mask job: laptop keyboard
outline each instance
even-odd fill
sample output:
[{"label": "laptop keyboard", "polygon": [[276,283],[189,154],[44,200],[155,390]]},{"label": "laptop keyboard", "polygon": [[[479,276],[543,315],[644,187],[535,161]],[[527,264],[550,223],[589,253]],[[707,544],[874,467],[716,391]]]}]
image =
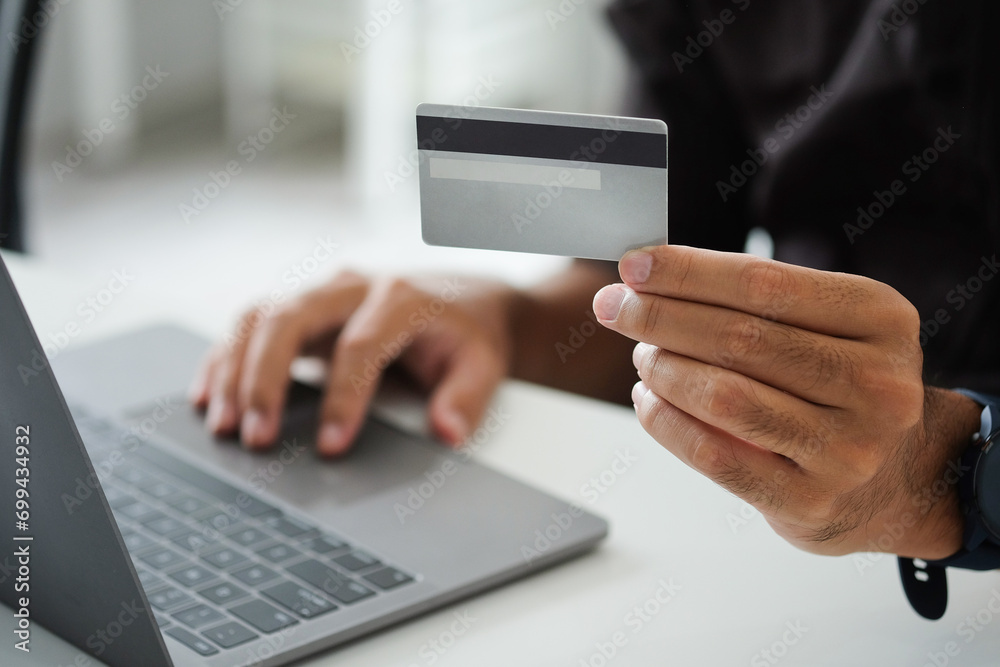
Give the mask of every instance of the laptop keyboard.
[{"label": "laptop keyboard", "polygon": [[392,565],[338,535],[285,513],[250,493],[237,488],[154,447],[143,446],[121,458],[122,432],[103,420],[80,415],[76,423],[98,469],[105,451],[111,472],[101,477],[102,485],[161,631],[203,656],[215,655],[296,624],[306,623],[368,598],[394,593],[419,577]]}]

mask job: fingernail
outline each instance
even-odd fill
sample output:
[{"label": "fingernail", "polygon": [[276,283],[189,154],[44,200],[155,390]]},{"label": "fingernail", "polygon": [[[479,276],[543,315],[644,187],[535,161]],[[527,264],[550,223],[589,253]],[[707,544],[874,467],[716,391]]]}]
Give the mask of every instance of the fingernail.
[{"label": "fingernail", "polygon": [[638,370],[651,350],[655,349],[654,346],[641,342],[634,347],[632,358],[633,366]]},{"label": "fingernail", "polygon": [[467,421],[461,414],[456,411],[446,411],[441,418],[445,431],[443,434],[450,445],[459,445],[467,439],[469,433],[469,429]]},{"label": "fingernail", "polygon": [[207,385],[204,378],[196,378],[190,385],[188,389],[187,395],[189,402],[197,405],[201,403],[205,400],[205,396]]},{"label": "fingernail", "polygon": [[332,423],[328,423],[323,426],[319,433],[317,445],[321,453],[331,455],[338,454],[345,449],[346,444],[345,437],[345,430],[339,425]]},{"label": "fingernail", "polygon": [[620,264],[620,275],[625,282],[633,284],[643,284],[648,280],[651,272],[653,257],[648,252],[640,251],[633,251],[626,254]]},{"label": "fingernail", "polygon": [[253,448],[258,448],[269,444],[273,438],[272,430],[273,428],[271,421],[265,414],[258,410],[252,409],[245,414],[242,421],[240,430],[241,440],[245,446]]},{"label": "fingernail", "polygon": [[649,391],[644,382],[640,381],[635,384],[632,390],[631,397],[635,406],[638,406]]},{"label": "fingernail", "polygon": [[595,297],[594,306],[595,313],[598,318],[605,321],[612,322],[616,320],[619,314],[625,295],[625,290],[624,286],[618,285],[612,285],[603,288]]},{"label": "fingernail", "polygon": [[211,401],[208,412],[207,421],[212,431],[216,433],[222,433],[231,431],[235,429],[237,417],[235,407],[230,401],[223,399],[217,399]]}]

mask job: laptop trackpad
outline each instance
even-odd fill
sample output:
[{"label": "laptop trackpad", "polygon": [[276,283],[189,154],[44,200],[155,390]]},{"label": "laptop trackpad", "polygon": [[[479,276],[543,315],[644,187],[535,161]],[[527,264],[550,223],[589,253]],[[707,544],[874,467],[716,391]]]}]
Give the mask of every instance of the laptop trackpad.
[{"label": "laptop trackpad", "polygon": [[447,453],[443,447],[420,437],[404,433],[374,418],[369,419],[349,455],[341,459],[331,460],[317,456],[314,447],[320,393],[297,382],[290,393],[280,440],[271,450],[259,453],[246,451],[235,439],[215,439],[207,432],[202,415],[180,398],[167,402],[171,413],[167,416],[161,405],[156,404],[129,411],[125,417],[129,426],[134,426],[148,438],[168,440],[173,448],[183,450],[236,476],[256,490],[272,493],[308,511],[311,506],[329,508],[331,503],[346,506],[396,488],[415,485],[426,481],[425,474],[439,469]]}]

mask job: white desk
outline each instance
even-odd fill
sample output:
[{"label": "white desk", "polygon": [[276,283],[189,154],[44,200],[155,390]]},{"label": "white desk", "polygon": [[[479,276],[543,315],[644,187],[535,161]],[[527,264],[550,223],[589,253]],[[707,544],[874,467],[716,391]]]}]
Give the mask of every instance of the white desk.
[{"label": "white desk", "polygon": [[[951,609],[942,621],[931,623],[918,618],[908,607],[898,583],[895,559],[824,558],[801,553],[776,537],[758,514],[679,463],[646,435],[630,410],[511,381],[501,389],[495,400],[512,418],[478,453],[479,460],[605,516],[611,523],[611,536],[598,550],[582,558],[315,657],[307,665],[422,667],[428,666],[673,665],[995,665],[1000,655],[1000,620],[988,605],[1000,611],[1000,574],[951,572]],[[56,271],[4,255],[40,332],[55,331],[75,310],[81,288],[59,278]],[[79,337],[83,341],[157,320],[172,319],[190,325],[191,314],[207,310],[179,297],[152,298],[139,292],[123,294],[119,303]],[[0,613],[0,663],[7,665],[11,649],[10,614]],[[78,653],[69,647],[63,655],[33,656],[38,665],[72,665]],[[666,605],[655,601],[661,580],[681,586]],[[605,473],[606,491],[584,494],[583,486]],[[451,633],[457,613],[473,621],[459,637]],[[621,455],[634,459],[619,476],[607,472]],[[607,646],[618,637],[615,658],[603,661],[598,644]],[[979,632],[963,620],[979,615]],[[646,606],[645,619],[632,609]],[[436,652],[431,642],[450,647]]]}]

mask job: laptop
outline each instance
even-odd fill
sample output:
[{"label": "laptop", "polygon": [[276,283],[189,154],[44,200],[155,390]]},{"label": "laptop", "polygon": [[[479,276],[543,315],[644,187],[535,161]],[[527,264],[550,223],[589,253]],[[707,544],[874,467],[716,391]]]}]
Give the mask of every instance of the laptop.
[{"label": "laptop", "polygon": [[[606,521],[473,461],[469,456],[370,417],[350,455],[339,461],[322,460],[313,453],[319,392],[303,385],[293,386],[278,447],[261,455],[246,452],[234,441],[212,439],[183,393],[209,342],[171,326],[155,327],[58,355],[55,371],[49,365],[5,265],[0,261],[0,505],[7,518],[0,523],[0,598],[13,612],[15,636],[3,651],[33,665],[25,648],[38,649],[37,624],[109,666],[186,666],[282,665],[534,572],[592,549],[608,533]],[[483,440],[509,416],[495,409],[478,432]]]}]

